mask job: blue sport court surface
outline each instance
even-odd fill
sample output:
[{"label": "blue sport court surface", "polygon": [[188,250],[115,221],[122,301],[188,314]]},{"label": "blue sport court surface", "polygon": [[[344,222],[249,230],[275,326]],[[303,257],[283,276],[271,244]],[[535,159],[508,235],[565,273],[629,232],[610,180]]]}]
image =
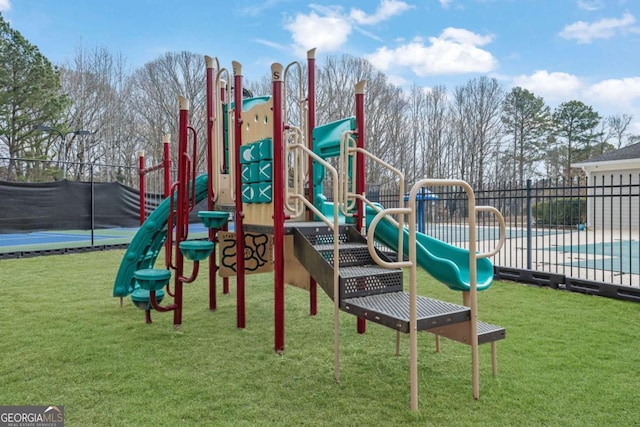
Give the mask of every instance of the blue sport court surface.
[{"label": "blue sport court surface", "polygon": [[[103,247],[129,244],[139,228],[114,228],[94,230],[93,235],[90,230],[44,231],[21,233],[0,234],[0,254],[27,252],[57,251],[65,249]],[[189,226],[190,237],[206,237],[208,230],[200,223],[194,223]]]}]

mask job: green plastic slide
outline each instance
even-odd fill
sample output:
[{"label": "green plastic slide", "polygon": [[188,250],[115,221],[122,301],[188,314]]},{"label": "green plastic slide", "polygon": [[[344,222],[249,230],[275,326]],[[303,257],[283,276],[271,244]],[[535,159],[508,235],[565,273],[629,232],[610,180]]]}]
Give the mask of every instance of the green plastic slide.
[{"label": "green plastic slide", "polygon": [[[134,273],[138,270],[153,268],[159,253],[163,249],[167,234],[168,218],[171,205],[171,199],[166,197],[149,216],[136,233],[128,247],[122,260],[114,284],[113,297],[125,297],[132,293],[136,287]],[[206,198],[208,193],[208,176],[204,174],[196,177],[196,203]]]},{"label": "green plastic slide", "polygon": [[[449,244],[422,233],[416,232],[417,264],[439,281],[443,283],[453,290],[462,291],[470,291],[469,251]],[[398,227],[387,219],[383,219],[377,224],[374,235],[375,240],[398,252]],[[477,259],[477,290],[484,290],[490,287],[493,281],[494,274],[492,262],[487,258]],[[409,230],[403,229],[403,254],[408,256],[409,240]],[[376,215],[375,210],[367,207],[367,227]]]}]

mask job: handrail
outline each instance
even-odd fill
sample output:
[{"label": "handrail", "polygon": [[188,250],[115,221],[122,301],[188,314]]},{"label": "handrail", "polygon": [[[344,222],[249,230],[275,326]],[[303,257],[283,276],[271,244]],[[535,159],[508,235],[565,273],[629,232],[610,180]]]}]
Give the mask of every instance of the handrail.
[{"label": "handrail", "polygon": [[[307,173],[308,166],[307,162],[308,158],[303,155],[299,155],[297,150],[295,153],[291,147],[298,145],[304,145],[300,142],[304,140],[301,128],[290,126],[286,128],[292,136],[293,142],[286,144],[286,151],[293,153],[293,169],[293,185],[292,190],[294,195],[302,195],[303,197],[291,197],[297,202],[293,205],[290,205],[289,196],[285,197],[285,208],[294,214],[292,216],[298,217],[304,213],[304,207],[306,204],[300,202],[304,199],[304,180]],[[287,195],[289,188],[287,182]],[[285,160],[289,160],[288,155]]]},{"label": "handrail", "polygon": [[[356,176],[355,171],[355,161],[349,163],[349,145],[356,141],[352,138],[356,131],[348,130],[342,133],[340,138],[339,157],[339,173],[340,181],[333,185],[339,185],[340,189],[339,193],[341,209],[342,214],[347,217],[354,215],[350,212],[355,208],[355,199],[350,200],[348,196],[351,193],[355,193],[355,179],[348,180],[350,176]],[[351,175],[348,173],[351,169]]]},{"label": "handrail", "polygon": [[[375,215],[368,228],[367,233],[367,241],[370,254],[375,262],[379,265],[388,269],[410,267],[413,265],[411,261],[399,261],[404,258],[402,256],[403,251],[402,246],[398,247],[398,261],[394,262],[389,262],[381,259],[374,247],[372,242],[375,240],[374,236],[377,225],[382,218],[391,214],[401,214],[399,215],[411,214],[411,210],[408,208],[390,208],[381,210]],[[400,234],[405,234],[400,231]],[[402,230],[402,228],[398,229]]]},{"label": "handrail", "polygon": [[[398,169],[362,148],[357,147],[355,148],[351,148],[349,151],[362,154],[368,158],[386,168],[398,177],[399,185],[399,195],[398,206],[403,206],[404,202],[405,180],[404,174]],[[404,227],[404,215],[399,215],[399,221],[395,221],[393,217],[389,217],[401,231]],[[398,248],[403,248],[403,240],[404,238],[403,233],[399,233],[398,238]],[[364,196],[351,194],[349,196],[360,198],[367,201],[365,202],[370,205],[376,207],[368,201]],[[398,260],[402,259],[402,255],[399,251]],[[374,244],[372,239],[370,245]],[[354,171],[355,167],[356,162],[354,162]]]},{"label": "handrail", "polygon": [[[309,206],[318,216],[323,221],[332,229],[334,246],[333,251],[334,266],[333,273],[333,296],[334,308],[333,312],[334,318],[334,377],[338,383],[340,379],[340,367],[339,344],[340,339],[339,330],[339,312],[340,308],[339,297],[339,222],[338,214],[339,216],[338,202],[333,203],[333,223],[314,206]],[[290,145],[290,150],[298,149],[309,156],[322,165],[330,172],[334,183],[338,183],[338,173],[336,169],[323,159],[307,147],[300,143]],[[337,201],[338,193],[338,186],[334,185],[332,191],[332,195],[335,201]],[[310,205],[306,199],[303,203]],[[295,197],[300,197],[300,195],[295,195]]]},{"label": "handrail", "polygon": [[[399,183],[399,195],[398,206],[403,206],[404,202],[404,190],[405,178],[403,173],[398,169],[362,148],[358,147],[351,147],[350,143],[354,140],[349,137],[355,133],[352,131],[346,131],[341,135],[340,146],[340,171],[342,180],[340,184],[342,191],[340,195],[341,208],[342,212],[345,216],[352,216],[351,210],[355,207],[355,201],[359,199],[371,206],[377,211],[380,211],[366,199],[365,195],[360,195],[355,192],[355,180],[351,180],[351,188],[349,188],[348,172],[351,165],[351,176],[357,176],[357,161],[348,162],[350,158],[358,154],[363,155],[387,169],[397,176]],[[398,221],[392,220],[401,230],[404,226],[404,218],[401,214]],[[403,248],[403,233],[398,233],[398,248]],[[372,238],[369,243],[371,253],[375,252]],[[402,255],[398,254],[398,260],[402,259]]]},{"label": "handrail", "polygon": [[303,131],[305,135],[307,134],[306,123],[304,111],[304,106],[307,100],[304,94],[303,75],[303,70],[301,64],[295,61],[286,65],[283,75],[283,97],[284,103],[283,110],[283,114],[285,122],[291,122],[288,120],[287,97],[287,77],[289,69],[294,66],[297,66],[298,74],[298,97],[297,102],[299,106],[299,124],[305,127]]},{"label": "handrail", "polygon": [[[214,157],[214,170],[221,174],[227,171],[230,175],[229,184],[232,197],[235,193],[235,183],[233,173],[234,168],[228,166],[234,161],[235,155],[234,150],[228,149],[229,160],[229,164],[225,164],[226,157],[224,147],[224,123],[225,119],[224,110],[224,106],[231,98],[231,85],[226,83],[232,79],[230,72],[227,68],[219,68],[219,64],[214,86],[215,93],[213,95],[215,102],[216,113],[214,117],[214,148],[217,154]],[[232,110],[228,107],[227,110],[228,136],[227,140],[230,145],[233,140],[234,126],[232,126],[233,121]],[[215,190],[216,200],[221,192],[221,182],[219,179],[215,181],[218,187]],[[224,90],[225,96],[224,100],[220,99],[221,90]],[[226,76],[226,80],[221,79],[224,74]]]},{"label": "handrail", "polygon": [[[408,199],[408,207],[402,208],[379,209],[374,206],[377,212],[371,222],[367,232],[368,241],[374,241],[375,230],[379,222],[385,217],[393,220],[390,214],[397,214],[401,217],[408,214],[409,218],[409,261],[389,262],[381,259],[375,250],[369,247],[370,254],[376,263],[386,268],[399,268],[408,267],[410,272],[409,289],[409,310],[411,406],[412,410],[418,410],[417,327],[417,248],[416,233],[417,224],[416,212],[417,196],[422,187],[431,186],[453,186],[462,187],[467,194],[469,206],[468,222],[469,226],[469,272],[470,290],[465,293],[464,303],[470,308],[470,342],[472,349],[472,372],[473,394],[476,399],[479,395],[479,365],[477,323],[477,260],[492,256],[498,253],[504,244],[506,228],[504,218],[498,210],[491,206],[475,206],[475,193],[468,183],[462,180],[428,179],[422,179],[415,183],[411,189]],[[491,251],[484,253],[476,253],[476,217],[479,212],[491,212],[499,221],[500,236],[497,246]],[[403,246],[398,246],[399,257],[404,251]],[[398,234],[404,234],[401,227]]]},{"label": "handrail", "polygon": [[422,179],[415,183],[411,189],[408,202],[411,212],[409,216],[409,259],[412,264],[410,268],[409,298],[410,326],[410,356],[411,406],[412,410],[417,410],[418,406],[417,327],[417,259],[416,236],[416,201],[418,192],[424,186],[461,186],[468,195],[469,211],[468,221],[469,225],[469,268],[470,290],[465,299],[469,305],[470,311],[470,341],[472,349],[472,372],[473,394],[476,399],[479,395],[479,362],[477,328],[477,265],[476,242],[476,212],[474,191],[468,183],[462,180],[428,179]]},{"label": "handrail", "polygon": [[195,128],[189,125],[187,128],[192,134],[193,140],[192,146],[191,163],[191,171],[187,170],[187,181],[191,188],[191,201],[187,204],[189,207],[189,212],[193,210],[196,204],[196,174],[197,152],[197,132]]},{"label": "handrail", "polygon": [[494,214],[498,220],[499,224],[499,240],[497,245],[492,251],[483,253],[478,253],[476,258],[486,258],[494,256],[501,250],[505,242],[506,236],[506,227],[504,218],[499,210],[492,206],[476,206],[476,212],[490,212]]}]

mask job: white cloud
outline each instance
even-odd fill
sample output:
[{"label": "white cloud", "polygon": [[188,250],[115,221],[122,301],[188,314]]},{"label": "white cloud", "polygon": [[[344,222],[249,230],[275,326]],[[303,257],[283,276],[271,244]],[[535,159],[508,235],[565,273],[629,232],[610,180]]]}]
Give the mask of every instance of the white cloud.
[{"label": "white cloud", "polygon": [[299,13],[285,25],[285,28],[291,32],[294,43],[294,48],[297,52],[299,56],[304,56],[304,52],[311,48],[317,48],[324,52],[330,52],[338,50],[347,40],[352,30],[351,24],[343,17],[336,13],[330,13],[329,15],[321,16],[314,12],[307,15]]},{"label": "white cloud", "polygon": [[419,77],[442,74],[484,73],[494,70],[497,66],[497,62],[491,53],[478,47],[490,43],[493,39],[492,35],[482,36],[463,29],[448,27],[437,37],[430,37],[428,45],[421,38],[417,38],[410,42],[391,49],[384,47],[365,57],[375,66],[384,71],[400,66],[408,67]]},{"label": "white cloud", "polygon": [[285,24],[285,29],[291,32],[292,38],[294,43],[293,48],[299,56],[303,56],[307,49],[315,47],[324,52],[330,52],[338,50],[345,44],[354,29],[368,37],[380,41],[376,34],[354,27],[356,25],[373,25],[389,19],[394,16],[413,8],[414,7],[400,0],[381,0],[379,5],[373,14],[368,14],[360,9],[351,9],[350,13],[346,14],[341,6],[323,6],[315,4],[310,5],[311,12],[307,14],[298,13]]},{"label": "white cloud", "polygon": [[631,133],[640,133],[640,76],[617,79],[609,79],[591,84],[587,84],[577,76],[560,72],[550,72],[542,70],[529,75],[521,75],[512,79],[512,85],[526,88],[538,96],[542,96],[547,103],[551,106],[572,100],[578,100],[592,106],[603,117],[614,114],[630,114],[634,117]]},{"label": "white cloud", "polygon": [[602,1],[600,0],[577,0],[577,4],[579,8],[588,11],[595,11],[602,8],[604,5]]},{"label": "white cloud", "polygon": [[585,92],[585,96],[586,102],[592,105],[604,117],[614,114],[629,114],[634,117],[629,127],[630,134],[640,135],[640,76],[617,79],[607,79],[590,86]]},{"label": "white cloud", "polygon": [[281,0],[264,0],[258,4],[252,4],[251,6],[240,8],[240,14],[255,17],[261,14],[267,10],[276,6],[283,1]]},{"label": "white cloud", "polygon": [[410,86],[411,82],[403,77],[398,75],[392,74],[386,74],[387,79],[387,83],[388,82],[398,87],[406,87]]},{"label": "white cloud", "polygon": [[285,52],[289,49],[289,47],[269,40],[258,38],[253,40],[255,41],[255,42],[272,48],[278,50]]},{"label": "white cloud", "polygon": [[589,43],[595,39],[601,38],[606,39],[613,37],[619,32],[630,31],[638,31],[633,26],[636,21],[635,17],[626,11],[620,19],[612,18],[605,18],[592,23],[581,21],[565,26],[563,30],[558,34],[565,39],[573,39],[580,43]]},{"label": "white cloud", "polygon": [[442,8],[447,9],[448,9],[453,1],[454,0],[438,0]]},{"label": "white cloud", "polygon": [[440,39],[447,40],[462,44],[469,45],[474,45],[482,46],[489,43],[493,40],[493,36],[489,35],[481,36],[467,30],[458,28],[448,27],[441,33]]},{"label": "white cloud", "polygon": [[414,7],[402,1],[394,0],[382,0],[374,14],[369,15],[360,9],[352,8],[349,17],[354,20],[357,24],[364,25],[373,25],[386,20],[394,16],[402,13],[413,8]]},{"label": "white cloud", "polygon": [[0,12],[2,12],[7,11],[11,9],[11,1],[9,0],[0,0]]},{"label": "white cloud", "polygon": [[607,104],[613,107],[621,108],[630,107],[635,104],[640,107],[640,77],[628,77],[628,78],[604,80],[589,87],[585,94],[590,99],[598,100],[599,102]]},{"label": "white cloud", "polygon": [[522,75],[518,76],[513,79],[513,86],[519,86],[529,90],[538,96],[542,96],[546,101],[561,102],[579,98],[584,85],[578,77],[567,73],[559,72],[549,72],[545,70],[539,70],[530,75]]}]

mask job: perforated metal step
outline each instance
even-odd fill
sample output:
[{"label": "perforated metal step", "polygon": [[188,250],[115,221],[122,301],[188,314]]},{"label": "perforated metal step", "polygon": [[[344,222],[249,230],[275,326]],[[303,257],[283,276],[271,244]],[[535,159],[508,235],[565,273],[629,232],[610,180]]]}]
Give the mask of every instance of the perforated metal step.
[{"label": "perforated metal step", "polygon": [[402,270],[396,269],[388,269],[375,265],[360,265],[340,268],[339,274],[340,280],[340,295],[342,299],[392,292],[397,292],[402,290],[403,282],[403,274]]},{"label": "perforated metal step", "polygon": [[478,340],[479,344],[482,344],[495,341],[506,338],[506,332],[505,328],[495,325],[484,322],[478,320],[477,322]]},{"label": "perforated metal step", "polygon": [[[339,263],[340,267],[344,267],[374,263],[368,249],[368,245],[364,243],[339,243]],[[334,244],[320,244],[313,247],[323,256],[323,258],[332,265],[334,265]]]},{"label": "perforated metal step", "polygon": [[[394,292],[361,297],[344,299],[341,304],[344,310],[355,315],[386,326],[404,333],[409,333],[409,295],[405,292]],[[466,321],[470,320],[470,308],[463,306],[419,296],[417,300],[417,330],[426,330],[437,327]]]}]

